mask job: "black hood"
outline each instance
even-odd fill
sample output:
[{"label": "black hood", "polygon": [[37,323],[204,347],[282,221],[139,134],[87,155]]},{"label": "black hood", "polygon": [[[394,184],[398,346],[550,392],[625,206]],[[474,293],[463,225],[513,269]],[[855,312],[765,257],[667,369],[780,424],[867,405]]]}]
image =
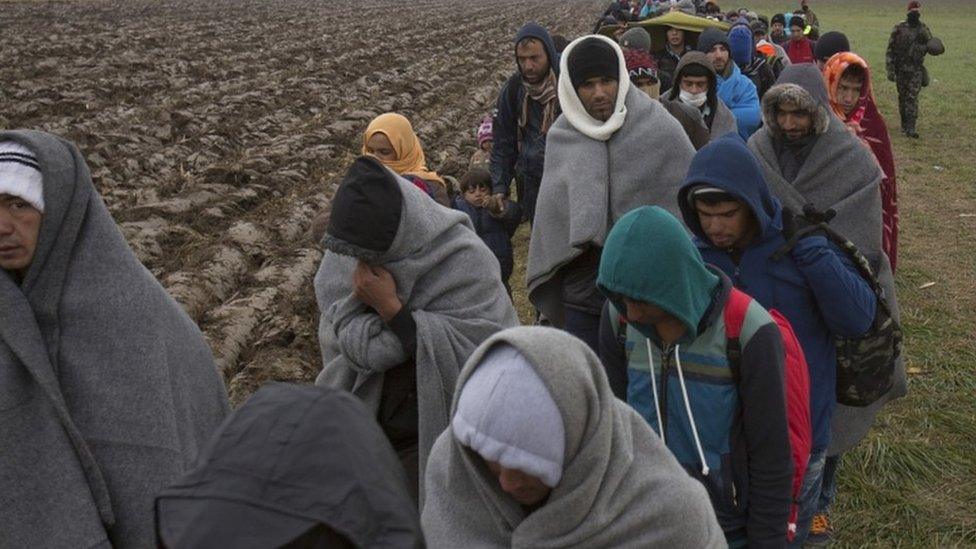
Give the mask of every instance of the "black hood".
[{"label": "black hood", "polygon": [[[173,486],[163,491],[156,501],[158,534],[167,547],[192,549],[218,547],[268,549],[286,544],[317,528],[332,539],[344,537],[358,547],[414,548],[424,546],[416,508],[407,490],[405,474],[385,435],[360,401],[348,393],[322,387],[272,383],[264,386],[222,424],[199,458],[194,468]],[[307,546],[322,547],[331,546],[320,537]]]},{"label": "black hood", "polygon": [[332,200],[331,215],[325,239],[343,243],[347,249],[335,250],[368,262],[390,249],[399,230],[403,201],[403,196],[396,176],[378,160],[369,156],[363,156],[356,159],[348,170]]},{"label": "black hood", "polygon": [[[557,77],[559,73],[560,61],[560,55],[557,51],[554,43],[548,31],[538,23],[533,22],[529,22],[522,27],[517,34],[515,40],[516,45],[523,40],[527,38],[534,38],[539,40],[543,43],[549,62],[550,68]],[[517,61],[516,66],[518,67]]]}]

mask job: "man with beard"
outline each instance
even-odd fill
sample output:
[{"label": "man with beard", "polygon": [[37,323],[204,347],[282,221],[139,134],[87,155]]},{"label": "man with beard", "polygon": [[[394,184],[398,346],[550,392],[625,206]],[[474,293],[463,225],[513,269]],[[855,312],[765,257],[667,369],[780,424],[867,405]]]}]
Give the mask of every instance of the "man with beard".
[{"label": "man with beard", "polygon": [[785,26],[786,22],[784,14],[776,14],[771,18],[770,33],[770,38],[773,43],[782,46],[789,40],[789,36],[786,31]]},{"label": "man with beard", "polygon": [[698,51],[705,53],[711,63],[717,77],[718,95],[735,116],[740,136],[747,140],[759,126],[761,119],[758,93],[755,84],[741,72],[739,68],[731,59],[729,40],[725,33],[717,29],[711,28],[702,33],[698,41]]},{"label": "man with beard", "polygon": [[504,210],[503,202],[508,199],[512,178],[516,180],[517,192],[525,218],[531,221],[534,217],[536,202],[543,173],[547,134],[550,127],[559,115],[560,109],[556,87],[557,83],[559,56],[547,30],[536,23],[531,22],[522,27],[515,39],[515,53],[518,70],[505,84],[499,94],[493,126],[493,146],[490,163],[495,210]]},{"label": "man with beard", "polygon": [[888,80],[897,84],[899,108],[902,133],[911,138],[919,138],[916,128],[918,112],[918,95],[922,87],[927,86],[929,82],[928,74],[924,66],[924,58],[927,53],[927,46],[932,37],[930,30],[920,19],[921,4],[916,0],[909,2],[906,20],[896,25],[891,34],[886,52],[886,67]]},{"label": "man with beard", "polygon": [[[882,247],[883,238],[881,184],[884,174],[870,151],[849,128],[831,112],[829,96],[822,74],[811,64],[789,66],[763,100],[764,127],[749,140],[749,146],[759,161],[771,191],[789,209],[801,212],[807,203],[819,212],[834,211],[836,215],[829,223],[832,228],[849,239],[868,260],[885,294],[894,320],[898,320],[898,306],[891,265]],[[821,492],[829,501],[836,490],[829,482],[835,473],[839,456],[855,447],[866,434],[876,415],[885,403],[906,394],[906,381],[903,357],[895,361],[893,385],[889,392],[866,407],[852,407],[838,404],[833,417]],[[821,512],[825,512],[824,496],[820,498]]]},{"label": "man with beard", "polygon": [[585,36],[569,44],[561,61],[559,96],[563,111],[549,135],[545,171],[529,248],[527,279],[530,301],[556,327],[563,328],[596,348],[603,298],[595,283],[602,245],[612,224],[626,212],[641,205],[662,204],[674,211],[677,188],[695,151],[678,122],[658,103],[631,85],[623,54],[616,42],[601,36]]}]

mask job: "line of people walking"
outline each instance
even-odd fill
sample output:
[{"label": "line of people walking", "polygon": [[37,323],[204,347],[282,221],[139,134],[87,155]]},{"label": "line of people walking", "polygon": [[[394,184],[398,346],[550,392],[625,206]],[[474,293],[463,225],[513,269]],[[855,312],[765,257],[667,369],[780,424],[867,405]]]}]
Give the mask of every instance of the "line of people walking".
[{"label": "line of people walking", "polygon": [[[427,165],[423,147],[408,118],[382,113],[364,130],[361,155],[349,165],[326,217],[316,222],[324,255],[314,283],[323,367],[313,388],[270,383],[232,414],[211,354],[198,328],[133,255],[97,193],[79,149],[58,137],[34,131],[0,132],[0,439],[7,450],[0,454],[0,546],[171,547],[500,547],[785,547],[826,541],[840,458],[864,437],[882,405],[906,393],[894,279],[897,233],[894,163],[883,119],[873,101],[868,63],[851,51],[835,51],[822,65],[799,61],[759,76],[763,91],[740,68],[769,60],[761,28],[706,29],[692,49],[668,32],[667,55],[679,50],[667,90],[648,32],[631,28],[617,41],[602,35],[579,36],[559,51],[546,28],[529,22],[513,40],[516,70],[500,91],[495,112],[477,126],[477,152],[458,190]],[[512,235],[522,219],[532,224],[525,284],[542,326],[520,326],[511,298]]]}]

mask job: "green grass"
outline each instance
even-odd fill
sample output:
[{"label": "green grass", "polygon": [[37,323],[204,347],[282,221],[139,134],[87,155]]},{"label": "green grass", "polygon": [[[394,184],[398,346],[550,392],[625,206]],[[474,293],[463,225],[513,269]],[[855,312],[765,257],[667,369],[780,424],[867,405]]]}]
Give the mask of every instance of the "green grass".
[{"label": "green grass", "polygon": [[[904,0],[814,1],[810,3],[821,23],[822,31],[839,30],[848,35],[854,49],[872,65],[875,96],[891,130],[897,165],[900,215],[900,242],[897,281],[906,338],[905,345],[909,373],[909,396],[886,406],[867,438],[843,459],[839,475],[839,494],[832,513],[838,547],[976,547],[976,338],[976,215],[976,194],[976,131],[973,80],[976,76],[976,41],[973,37],[972,0],[947,0],[925,3],[922,20],[946,43],[947,54],[926,60],[932,82],[920,97],[919,141],[900,135],[895,85],[885,80],[884,53],[892,26],[904,17]],[[529,228],[523,227],[516,237],[517,250],[516,301],[523,322],[531,321],[532,312],[521,287]],[[795,2],[757,0],[742,3],[766,15],[793,6]],[[929,281],[937,284],[925,289],[918,288]]]}]

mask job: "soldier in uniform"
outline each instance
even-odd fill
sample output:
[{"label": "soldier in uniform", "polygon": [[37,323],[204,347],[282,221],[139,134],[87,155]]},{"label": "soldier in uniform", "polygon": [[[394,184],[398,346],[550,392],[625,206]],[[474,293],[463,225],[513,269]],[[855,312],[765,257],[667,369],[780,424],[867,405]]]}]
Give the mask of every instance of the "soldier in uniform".
[{"label": "soldier in uniform", "polygon": [[891,34],[886,53],[887,80],[896,83],[897,88],[902,131],[907,137],[918,138],[916,123],[918,112],[918,95],[921,88],[928,85],[928,75],[923,64],[928,44],[932,37],[930,30],[920,19],[921,4],[916,0],[912,0],[908,5],[906,20],[896,25]]}]

